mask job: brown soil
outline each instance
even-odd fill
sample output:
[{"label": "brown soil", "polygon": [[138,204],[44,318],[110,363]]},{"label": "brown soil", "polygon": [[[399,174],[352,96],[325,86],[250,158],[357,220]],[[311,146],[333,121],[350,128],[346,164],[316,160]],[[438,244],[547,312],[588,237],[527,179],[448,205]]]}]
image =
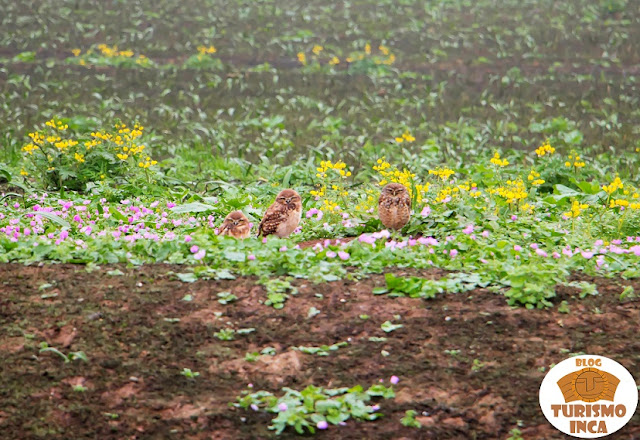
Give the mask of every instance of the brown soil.
[{"label": "brown soil", "polygon": [[[379,402],[384,417],[374,422],[353,422],[316,434],[318,439],[505,439],[520,420],[524,439],[564,438],[547,423],[538,407],[538,390],[546,368],[578,352],[607,355],[626,366],[636,378],[640,377],[640,301],[619,302],[620,282],[596,278],[600,295],[580,300],[566,287],[559,294],[569,302],[570,311],[511,309],[502,296],[480,289],[461,295],[442,295],[432,301],[372,295],[372,289],[385,283],[380,274],[360,281],[340,281],[316,285],[297,279],[298,295],[290,297],[281,311],[264,305],[265,291],[250,278],[182,283],[171,272],[187,272],[188,267],[151,265],[135,268],[107,266],[89,272],[85,266],[59,265],[36,267],[0,264],[0,431],[6,439],[48,438],[153,439],[271,439],[270,415],[235,409],[228,406],[252,382],[255,388],[277,392],[283,385],[299,389],[309,384],[331,387],[369,385],[397,374],[396,399]],[[330,344],[347,340],[350,344],[324,358],[289,350],[293,346]],[[44,341],[66,354],[83,350],[89,360],[66,363],[56,353],[39,353],[39,344]],[[224,327],[255,328],[255,332],[224,342],[213,336]],[[640,417],[638,413],[626,427],[614,435],[616,439],[640,438]],[[409,408],[421,413],[421,430],[403,427],[399,420]],[[245,354],[273,346],[276,356],[261,356],[257,362],[245,361]],[[218,303],[216,293],[229,290],[240,298],[227,306]],[[379,327],[387,319],[405,326],[387,335]],[[201,373],[194,381],[179,374],[184,367]],[[444,273],[433,269],[418,275],[437,279]],[[369,342],[370,336],[387,337],[387,342]],[[309,308],[316,307],[321,313],[309,319]],[[297,437],[286,430],[280,438]],[[73,391],[79,384],[86,388],[85,392]],[[117,268],[125,275],[108,275]],[[182,300],[187,294],[194,296],[191,302]]]}]

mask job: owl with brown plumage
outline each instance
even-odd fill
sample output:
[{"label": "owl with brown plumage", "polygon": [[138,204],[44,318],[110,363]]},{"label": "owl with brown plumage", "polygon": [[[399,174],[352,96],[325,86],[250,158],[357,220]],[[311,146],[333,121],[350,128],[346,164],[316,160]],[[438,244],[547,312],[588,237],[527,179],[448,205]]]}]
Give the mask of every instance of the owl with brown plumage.
[{"label": "owl with brown plumage", "polygon": [[222,225],[221,224],[219,235],[230,236],[239,239],[249,238],[251,226],[247,217],[240,211],[233,211],[227,215]]},{"label": "owl with brown plumage", "polygon": [[258,228],[258,236],[275,235],[280,238],[284,238],[288,236],[298,227],[301,217],[302,210],[301,197],[297,192],[291,189],[285,189],[278,194],[275,201],[267,210]]},{"label": "owl with brown plumage", "polygon": [[411,201],[409,193],[404,185],[397,183],[388,183],[382,190],[378,204],[378,211],[380,220],[385,227],[390,229],[399,230],[403,228],[409,221],[411,209]]}]

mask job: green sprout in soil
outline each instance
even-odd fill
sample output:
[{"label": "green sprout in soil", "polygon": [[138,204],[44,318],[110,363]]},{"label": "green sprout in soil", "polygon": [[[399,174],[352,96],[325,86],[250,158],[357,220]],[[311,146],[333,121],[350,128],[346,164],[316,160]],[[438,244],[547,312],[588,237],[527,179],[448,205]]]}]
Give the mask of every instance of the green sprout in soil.
[{"label": "green sprout in soil", "polygon": [[329,345],[324,345],[317,347],[307,346],[303,346],[293,347],[294,350],[298,350],[306,354],[315,354],[319,356],[328,356],[331,351],[337,351],[341,347],[347,346],[349,344],[344,341],[335,344]]},{"label": "green sprout in soil", "polygon": [[194,379],[200,375],[200,373],[199,372],[195,372],[188,368],[183,368],[183,369],[180,374],[184,376],[189,379]]},{"label": "green sprout in soil", "polygon": [[421,428],[421,423],[417,420],[416,419],[417,411],[413,410],[408,410],[405,412],[405,416],[401,419],[401,424],[406,427],[419,428]]},{"label": "green sprout in soil", "polygon": [[54,353],[60,356],[64,361],[64,363],[69,363],[75,360],[79,359],[88,362],[88,359],[84,352],[80,351],[76,352],[70,352],[67,356],[55,347],[51,347],[45,342],[41,342],[39,353],[43,353],[50,352]]},{"label": "green sprout in soil", "polygon": [[214,336],[220,340],[225,341],[229,341],[234,340],[235,330],[228,328],[226,328],[214,333]]},{"label": "green sprout in soil", "polygon": [[329,425],[342,425],[349,419],[368,421],[374,420],[382,416],[379,405],[370,403],[372,399],[382,398],[387,399],[396,397],[392,387],[386,387],[381,384],[376,384],[365,390],[360,385],[348,388],[327,389],[311,385],[300,391],[286,387],[282,388],[283,394],[278,397],[267,391],[259,391],[249,394],[245,391],[243,396],[234,405],[240,408],[277,414],[269,428],[280,434],[288,427],[293,427],[297,433],[302,434],[306,432],[313,434],[318,430],[328,429]]}]

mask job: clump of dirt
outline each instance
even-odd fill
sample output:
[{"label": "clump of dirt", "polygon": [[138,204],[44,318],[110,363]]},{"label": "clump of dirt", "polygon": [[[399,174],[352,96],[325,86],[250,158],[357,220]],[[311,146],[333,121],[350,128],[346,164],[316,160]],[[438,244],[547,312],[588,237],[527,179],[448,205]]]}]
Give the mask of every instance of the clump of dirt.
[{"label": "clump of dirt", "polygon": [[[640,369],[640,301],[618,301],[623,281],[588,279],[598,285],[599,295],[581,299],[570,288],[559,291],[570,311],[510,309],[503,297],[481,288],[464,294],[441,295],[429,301],[372,294],[373,288],[385,285],[382,274],[358,282],[345,280],[315,285],[306,280],[296,280],[298,294],[290,297],[281,311],[264,305],[266,293],[252,278],[181,283],[171,272],[185,272],[185,267],[149,265],[133,268],[112,265],[89,271],[84,266],[60,265],[33,267],[0,264],[0,318],[1,322],[0,429],[5,438],[114,438],[259,439],[272,437],[268,414],[241,411],[228,406],[251,382],[254,388],[276,392],[282,387],[370,385],[393,375],[400,377],[395,399],[380,402],[384,417],[374,422],[353,422],[316,434],[319,439],[378,439],[503,439],[520,423],[523,438],[565,438],[547,423],[538,406],[538,388],[549,366],[579,352],[609,356],[622,364],[637,376]],[[294,351],[291,347],[328,345],[344,341],[349,343],[325,357]],[[65,362],[59,354],[38,352],[42,341],[66,354],[83,351],[89,360]],[[640,416],[636,415],[615,438],[640,438]],[[419,411],[420,430],[401,426],[400,419],[408,409]],[[256,330],[225,342],[214,335],[224,328]],[[226,305],[219,303],[217,293],[228,290],[239,299]],[[437,279],[446,273],[433,268],[410,274]],[[404,326],[390,333],[382,332],[381,324],[388,320]],[[185,367],[201,374],[192,380],[180,374]],[[267,351],[251,363],[246,354]],[[280,438],[295,438],[294,432],[285,432]],[[407,274],[391,268],[398,275]]]}]

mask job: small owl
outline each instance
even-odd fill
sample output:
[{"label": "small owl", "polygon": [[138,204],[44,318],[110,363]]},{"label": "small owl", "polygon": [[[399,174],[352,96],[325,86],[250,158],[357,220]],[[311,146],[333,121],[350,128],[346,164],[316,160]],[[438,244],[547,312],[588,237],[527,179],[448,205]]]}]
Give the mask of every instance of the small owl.
[{"label": "small owl", "polygon": [[219,235],[230,236],[239,239],[244,239],[249,237],[251,228],[250,223],[246,216],[240,211],[233,211],[227,215],[223,223],[220,228]]},{"label": "small owl", "polygon": [[301,218],[302,207],[300,195],[295,191],[291,189],[285,189],[278,194],[275,201],[267,210],[258,228],[258,236],[275,235],[280,238],[284,238],[290,235],[297,227]]},{"label": "small owl", "polygon": [[411,209],[411,200],[408,191],[402,184],[396,183],[388,183],[382,190],[378,204],[378,211],[380,220],[386,228],[398,230],[402,229],[409,221]]}]

